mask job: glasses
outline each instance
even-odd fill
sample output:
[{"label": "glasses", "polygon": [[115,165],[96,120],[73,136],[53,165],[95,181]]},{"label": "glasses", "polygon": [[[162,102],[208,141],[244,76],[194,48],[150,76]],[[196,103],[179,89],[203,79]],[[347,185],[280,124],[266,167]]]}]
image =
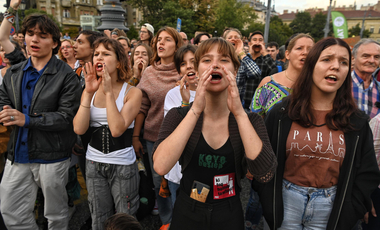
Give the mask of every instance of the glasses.
[{"label": "glasses", "polygon": [[148,31],[140,31],[140,33],[148,33]]},{"label": "glasses", "polygon": [[65,46],[61,46],[61,50],[66,49],[64,48],[68,49],[71,49],[73,47],[68,45],[67,45]]}]

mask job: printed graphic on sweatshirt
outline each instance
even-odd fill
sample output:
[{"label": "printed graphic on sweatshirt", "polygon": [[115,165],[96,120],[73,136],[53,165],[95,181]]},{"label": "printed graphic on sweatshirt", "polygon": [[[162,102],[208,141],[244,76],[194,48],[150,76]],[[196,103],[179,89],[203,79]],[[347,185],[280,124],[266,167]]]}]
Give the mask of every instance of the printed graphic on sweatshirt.
[{"label": "printed graphic on sweatshirt", "polygon": [[200,167],[203,167],[211,169],[219,169],[223,168],[223,167],[227,161],[225,156],[221,156],[208,154],[199,154],[198,163]]},{"label": "printed graphic on sweatshirt", "polygon": [[[332,131],[323,132],[321,131],[317,131],[314,129],[309,129],[304,128],[300,129],[294,129],[288,134],[293,136],[291,138],[290,148],[286,151],[291,153],[295,157],[310,159],[311,160],[328,161],[340,163],[343,159],[345,155],[345,143],[344,134],[333,133]],[[288,140],[290,139],[288,136]]]}]

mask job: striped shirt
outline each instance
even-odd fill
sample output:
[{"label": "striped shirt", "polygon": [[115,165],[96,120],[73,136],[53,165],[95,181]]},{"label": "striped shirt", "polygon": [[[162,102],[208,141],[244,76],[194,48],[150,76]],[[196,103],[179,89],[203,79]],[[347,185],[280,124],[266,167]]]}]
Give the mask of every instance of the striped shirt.
[{"label": "striped shirt", "polygon": [[378,88],[379,86],[377,81],[372,78],[372,80],[368,88],[364,90],[364,81],[354,72],[356,71],[352,71],[351,76],[353,81],[352,84],[352,93],[356,103],[359,109],[363,111],[368,115],[369,115],[371,119],[377,115],[380,111],[378,107],[375,106],[375,102],[379,101],[379,92]]}]

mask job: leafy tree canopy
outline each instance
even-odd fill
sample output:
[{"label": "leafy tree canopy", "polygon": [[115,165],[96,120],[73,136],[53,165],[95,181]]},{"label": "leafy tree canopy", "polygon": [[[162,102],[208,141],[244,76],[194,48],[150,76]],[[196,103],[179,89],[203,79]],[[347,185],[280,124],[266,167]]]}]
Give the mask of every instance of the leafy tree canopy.
[{"label": "leafy tree canopy", "polygon": [[[357,25],[353,27],[348,30],[349,34],[349,37],[356,36],[360,36],[361,26],[360,28],[360,23],[357,23],[359,24],[355,24]],[[363,34],[363,38],[369,38],[371,34],[370,30],[364,29]]]}]

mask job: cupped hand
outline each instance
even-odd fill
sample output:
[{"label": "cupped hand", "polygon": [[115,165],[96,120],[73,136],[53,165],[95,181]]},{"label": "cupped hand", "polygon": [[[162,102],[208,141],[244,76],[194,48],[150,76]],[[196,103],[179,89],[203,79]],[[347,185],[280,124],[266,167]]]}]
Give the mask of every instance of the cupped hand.
[{"label": "cupped hand", "polygon": [[113,92],[112,87],[112,83],[111,78],[107,69],[107,67],[105,63],[103,65],[103,75],[102,79],[103,78],[102,82],[103,86],[103,92],[105,95],[108,94],[112,94]]},{"label": "cupped hand", "polygon": [[199,80],[197,88],[197,92],[192,106],[193,111],[199,116],[203,111],[205,108],[206,104],[206,100],[205,98],[207,85],[208,85],[212,78],[211,74],[214,68],[214,65],[211,65],[208,69],[203,72]]},{"label": "cupped hand", "polygon": [[186,81],[186,75],[184,75],[181,80],[180,83],[180,91],[182,99],[182,102],[185,103],[189,103],[190,99],[190,90],[187,82]]},{"label": "cupped hand", "polygon": [[95,67],[96,66],[93,66],[91,62],[89,62],[85,64],[85,68],[83,68],[83,71],[85,79],[85,86],[86,84],[85,90],[87,93],[91,93],[92,94],[97,91],[102,80],[102,78],[100,78],[98,79],[96,74]]},{"label": "cupped hand", "polygon": [[20,4],[21,4],[21,0],[11,0],[10,5],[14,10],[17,10],[18,9]]},{"label": "cupped hand", "polygon": [[236,54],[238,54],[242,52],[243,50],[244,52],[243,46],[244,48],[244,44],[242,40],[240,39],[236,39],[235,42],[235,50]]},{"label": "cupped hand", "polygon": [[242,104],[240,100],[240,97],[236,82],[236,76],[231,71],[227,70],[225,66],[222,66],[222,69],[226,76],[229,82],[228,90],[228,94],[227,103],[229,110],[233,113],[235,117],[245,113],[244,108],[243,110]]}]

